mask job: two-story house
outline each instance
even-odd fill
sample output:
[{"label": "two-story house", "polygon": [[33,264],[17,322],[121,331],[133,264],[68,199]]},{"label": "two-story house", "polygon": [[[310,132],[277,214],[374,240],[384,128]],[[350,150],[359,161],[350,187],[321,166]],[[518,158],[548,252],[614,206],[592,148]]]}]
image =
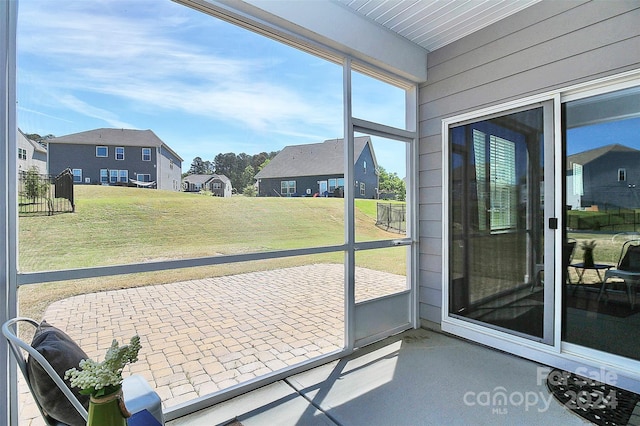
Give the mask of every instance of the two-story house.
[{"label": "two-story house", "polygon": [[181,166],[183,159],[151,130],[114,129],[102,128],[59,137],[48,140],[49,168],[50,173],[55,174],[67,168],[72,169],[75,184],[119,184],[124,185],[140,183],[144,186],[154,186],[159,189],[179,191],[181,182]]}]

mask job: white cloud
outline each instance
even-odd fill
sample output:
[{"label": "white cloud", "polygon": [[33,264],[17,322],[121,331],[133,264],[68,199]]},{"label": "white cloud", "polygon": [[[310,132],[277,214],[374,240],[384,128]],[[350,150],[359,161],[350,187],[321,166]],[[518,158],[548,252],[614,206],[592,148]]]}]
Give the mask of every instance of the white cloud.
[{"label": "white cloud", "polygon": [[72,95],[67,94],[59,97],[57,100],[61,103],[60,104],[77,113],[106,122],[109,126],[117,128],[136,128],[135,126],[126,122],[119,120],[116,115],[109,111],[88,104],[78,99]]},{"label": "white cloud", "polygon": [[[139,111],[172,110],[249,127],[257,131],[268,131],[288,134],[302,123],[315,126],[340,127],[342,113],[336,111],[336,106],[342,106],[339,100],[329,107],[323,93],[317,93],[312,97],[307,94],[308,87],[294,88],[284,82],[275,82],[273,68],[281,60],[260,56],[238,57],[240,52],[216,44],[216,20],[204,15],[200,18],[208,23],[207,28],[198,20],[186,20],[194,13],[181,6],[156,2],[104,2],[102,11],[90,10],[87,2],[71,3],[69,9],[63,10],[59,2],[34,1],[23,3],[20,18],[24,28],[19,34],[19,53],[29,60],[30,72],[40,74],[31,80],[31,84],[41,84],[41,92],[47,92],[63,106],[89,117],[98,118],[116,127],[124,127],[125,120],[119,117],[132,107]],[[118,108],[109,110],[94,104],[95,100],[106,97],[119,99]],[[200,37],[184,39],[184,32],[194,26],[201,28]],[[166,16],[161,10],[168,7]]]}]

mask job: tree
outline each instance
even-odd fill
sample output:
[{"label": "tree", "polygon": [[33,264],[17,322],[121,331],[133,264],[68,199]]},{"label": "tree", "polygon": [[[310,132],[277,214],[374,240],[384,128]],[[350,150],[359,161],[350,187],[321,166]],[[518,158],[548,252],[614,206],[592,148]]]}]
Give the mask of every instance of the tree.
[{"label": "tree", "polygon": [[32,166],[24,175],[24,193],[25,197],[29,199],[33,202],[35,202],[37,198],[45,196],[47,192],[49,184],[46,180],[41,179],[38,168],[36,166]]},{"label": "tree", "polygon": [[[242,173],[241,184],[240,188],[244,188],[245,189],[250,186],[251,187],[255,186],[254,185],[254,181],[255,171],[252,165],[247,165]],[[244,189],[243,192],[244,194]]]},{"label": "tree", "polygon": [[252,185],[248,185],[243,189],[242,194],[247,197],[255,197],[256,195],[256,190],[255,185],[251,184]]},{"label": "tree", "polygon": [[278,151],[269,153],[263,152],[255,155],[251,155],[244,153],[237,154],[233,153],[220,153],[216,155],[213,162],[213,166],[215,173],[226,176],[230,179],[232,186],[242,192],[246,186],[253,185],[255,173],[260,169],[260,165],[263,165],[276,155]]},{"label": "tree", "polygon": [[398,176],[396,172],[390,173],[385,170],[382,166],[378,166],[379,187],[379,191],[386,192],[391,192],[396,194],[396,199],[402,201],[406,201],[406,185],[403,179]]},{"label": "tree", "polygon": [[201,157],[195,157],[191,164],[191,166],[188,172],[188,174],[206,174],[207,169],[205,164]]},{"label": "tree", "polygon": [[264,167],[270,163],[271,159],[267,158],[258,166],[258,170],[261,171]]}]

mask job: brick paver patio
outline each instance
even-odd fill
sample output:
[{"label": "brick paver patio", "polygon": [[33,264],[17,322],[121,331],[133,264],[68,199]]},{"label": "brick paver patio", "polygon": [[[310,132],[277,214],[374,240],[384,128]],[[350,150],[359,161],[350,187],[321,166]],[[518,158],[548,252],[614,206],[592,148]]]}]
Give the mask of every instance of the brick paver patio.
[{"label": "brick paver patio", "polygon": [[[53,303],[45,312],[44,319],[67,332],[94,359],[101,359],[114,338],[125,344],[136,332],[141,338],[142,348],[139,361],[130,368],[130,372],[143,375],[161,396],[164,409],[339,349],[343,346],[344,314],[343,286],[344,266],[340,264],[317,264],[276,270],[257,272],[76,296]],[[403,290],[406,285],[406,277],[368,269],[356,268],[356,300],[361,301]],[[20,426],[45,425],[25,385],[20,383]]]}]

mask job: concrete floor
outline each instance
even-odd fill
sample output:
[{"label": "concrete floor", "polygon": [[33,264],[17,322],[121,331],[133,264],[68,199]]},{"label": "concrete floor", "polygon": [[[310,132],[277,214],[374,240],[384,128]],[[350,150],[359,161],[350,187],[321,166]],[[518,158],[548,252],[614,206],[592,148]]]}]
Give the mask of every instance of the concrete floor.
[{"label": "concrete floor", "polygon": [[[286,379],[185,417],[169,422],[169,426],[225,425],[236,419],[244,426],[261,425],[341,425],[345,426],[406,425],[580,425],[589,423],[558,403],[549,392],[544,381],[550,369],[532,362],[455,338],[422,329],[409,331],[369,346],[348,357],[290,377]],[[494,397],[505,394],[507,398],[502,404]]]}]

